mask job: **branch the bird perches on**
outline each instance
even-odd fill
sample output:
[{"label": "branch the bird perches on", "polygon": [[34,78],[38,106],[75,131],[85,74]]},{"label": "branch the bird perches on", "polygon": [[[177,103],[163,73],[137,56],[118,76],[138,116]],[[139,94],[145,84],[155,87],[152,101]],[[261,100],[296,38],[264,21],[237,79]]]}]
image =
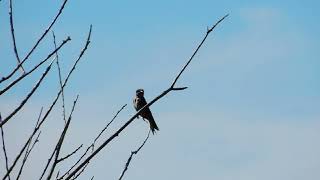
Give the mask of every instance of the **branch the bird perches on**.
[{"label": "branch the bird perches on", "polygon": [[140,113],[142,111],[146,108],[152,105],[157,101],[168,94],[169,92],[173,91],[177,91],[186,89],[188,87],[175,87],[176,83],[182,74],[190,63],[209,35],[217,25],[221,23],[229,14],[228,14],[224,16],[219,20],[209,29],[207,29],[207,31],[204,37],[190,58],[182,69],[176,77],[170,87],[164,91],[158,96],[156,97],[142,108],[134,115],[121,127],[111,136],[107,139],[89,156],[66,177],[66,180],[68,180],[75,176],[77,172],[84,168],[84,167],[88,165],[89,161],[91,161],[93,157],[94,157],[104,148],[116,137],[130,124],[133,122]]}]

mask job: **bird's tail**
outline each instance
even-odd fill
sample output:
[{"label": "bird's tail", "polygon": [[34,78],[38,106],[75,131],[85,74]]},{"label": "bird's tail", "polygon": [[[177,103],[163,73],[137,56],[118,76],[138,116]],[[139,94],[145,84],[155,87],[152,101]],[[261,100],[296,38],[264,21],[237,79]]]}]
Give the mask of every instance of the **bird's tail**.
[{"label": "bird's tail", "polygon": [[153,120],[149,120],[150,126],[150,128],[153,134],[156,132],[157,129],[159,132],[159,129],[155,121]]}]

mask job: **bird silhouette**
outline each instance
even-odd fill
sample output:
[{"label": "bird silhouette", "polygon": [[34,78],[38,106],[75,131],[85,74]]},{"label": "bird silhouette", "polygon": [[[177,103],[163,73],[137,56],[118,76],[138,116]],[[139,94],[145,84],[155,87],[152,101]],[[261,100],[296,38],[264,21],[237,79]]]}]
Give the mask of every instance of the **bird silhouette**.
[{"label": "bird silhouette", "polygon": [[[153,134],[154,134],[156,130],[160,130],[159,129],[157,125],[149,108],[150,107],[148,107],[138,114],[144,119],[148,120],[149,124],[150,124],[150,128]],[[137,90],[136,91],[136,95],[133,101],[134,107],[136,110],[137,111],[138,111],[147,104],[147,103],[144,97],[144,91],[143,89],[139,89]],[[138,117],[139,119],[139,116]]]}]

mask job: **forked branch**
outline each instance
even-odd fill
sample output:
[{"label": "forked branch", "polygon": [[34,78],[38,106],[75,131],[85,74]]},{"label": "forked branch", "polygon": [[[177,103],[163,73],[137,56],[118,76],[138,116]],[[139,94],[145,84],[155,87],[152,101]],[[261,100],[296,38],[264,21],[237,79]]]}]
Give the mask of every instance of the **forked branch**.
[{"label": "forked branch", "polygon": [[193,59],[193,58],[196,54],[208,36],[217,25],[225,19],[228,15],[226,15],[222,18],[214,25],[208,30],[205,36],[194,52],[193,54],[186,64],[179,73],[174,80],[171,86],[147,104],[142,108],[134,115],[121,127],[110,137],[103,142],[93,153],[89,156],[76,168],[66,177],[66,180],[70,179],[79,171],[85,166],[87,165],[90,160],[94,157],[116,137],[141,113],[144,109],[150,106],[163,97],[169,93],[169,92],[177,90],[181,90],[186,89],[185,87],[181,88],[176,88],[174,87],[181,75]]},{"label": "forked branch", "polygon": [[[92,26],[90,26],[89,34],[84,47],[81,51],[80,54],[70,70],[65,80],[64,79],[63,87],[61,88],[65,88],[69,80],[77,65],[81,59],[88,47],[90,43],[91,32]],[[39,123],[39,124],[34,130],[32,133],[32,137],[38,131],[47,118],[51,112],[53,108],[57,102],[61,94],[61,89],[60,89],[55,98],[48,109]],[[29,138],[25,144],[24,143],[23,147],[15,159],[13,163],[10,167],[9,170],[2,179],[4,180],[4,179],[8,177],[8,176],[16,165],[23,152],[26,148],[28,143],[31,139],[31,137],[29,137]]]},{"label": "forked branch", "polygon": [[55,23],[59,17],[62,13],[68,0],[64,0],[64,1],[61,6],[57,14],[48,27],[40,37],[35,44],[31,49],[24,59],[22,60],[10,74],[4,77],[1,78],[3,79],[0,79],[0,83],[1,83],[12,77],[21,66],[22,68],[23,63],[27,60],[37,47],[44,38],[49,31]]},{"label": "forked branch", "polygon": [[142,148],[145,144],[149,138],[150,134],[150,128],[147,136],[143,142],[139,147],[137,150],[131,152],[131,153],[128,159],[127,160],[127,161],[123,170],[119,178],[119,180],[121,180],[123,177],[126,171],[127,171],[131,161],[134,155],[136,155]]}]

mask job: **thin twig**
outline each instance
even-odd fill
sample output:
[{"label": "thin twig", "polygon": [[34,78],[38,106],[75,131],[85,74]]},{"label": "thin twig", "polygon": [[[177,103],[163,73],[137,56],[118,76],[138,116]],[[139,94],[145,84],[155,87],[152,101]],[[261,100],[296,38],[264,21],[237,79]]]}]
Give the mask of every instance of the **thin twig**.
[{"label": "thin twig", "polygon": [[193,58],[201,47],[202,45],[205,41],[208,36],[216,26],[226,18],[229,14],[226,15],[215,23],[210,29],[208,29],[205,36],[194,52],[188,61],[183,68],[176,77],[173,82],[171,86],[172,89],[175,85],[177,81],[188,65],[189,65]]},{"label": "thin twig", "polygon": [[28,145],[27,149],[25,153],[25,157],[23,159],[21,167],[20,167],[18,175],[16,179],[17,180],[20,178],[23,168],[29,156],[35,145],[39,142],[39,138],[41,133],[41,130],[38,134],[38,135],[33,143],[33,145],[32,143],[30,150],[29,148],[30,142]]},{"label": "thin twig", "polygon": [[25,71],[21,63],[21,62],[20,58],[18,54],[16,42],[14,30],[13,15],[12,0],[10,0],[9,3],[9,13],[10,23],[11,33],[13,45],[14,52],[18,63],[17,64],[18,67],[21,68],[22,72],[25,73]]},{"label": "thin twig", "polygon": [[89,164],[89,161],[86,165],[85,164],[81,170],[80,170],[78,174],[74,174],[76,175],[71,179],[73,180],[77,179],[85,170]]},{"label": "thin twig", "polygon": [[39,44],[43,39],[55,23],[56,22],[58,18],[61,14],[68,0],[64,0],[64,1],[60,8],[58,13],[55,17],[51,23],[41,36],[37,41],[33,47],[26,56],[17,66],[8,76],[4,77],[0,80],[0,84],[1,83],[6,80],[13,76],[15,73],[29,57],[37,47]]},{"label": "thin twig", "polygon": [[52,56],[69,41],[71,40],[70,37],[66,37],[68,38],[66,39],[60,44],[58,48],[57,48],[53,51],[43,60],[35,66],[29,71],[25,73],[12,82],[6,87],[2,90],[0,91],[0,95],[1,95],[7,91],[11,88],[17,83],[22,80],[27,76],[29,75],[37,69],[43,64],[51,58],[51,56]]},{"label": "thin twig", "polygon": [[105,127],[98,135],[90,146],[88,146],[86,150],[78,160],[70,167],[68,171],[67,171],[60,177],[57,179],[59,180],[63,179],[66,175],[68,175],[75,166],[78,165],[79,161],[80,163],[81,161],[86,155],[90,149],[94,150],[94,147],[96,142],[104,131],[109,127],[109,126],[115,119],[121,111],[125,108],[127,104],[124,105],[119,109],[115,115],[111,120]]},{"label": "thin twig", "polygon": [[0,127],[1,127],[6,123],[18,112],[19,112],[22,107],[23,107],[33,94],[38,88],[50,70],[51,68],[51,64],[52,66],[53,60],[46,69],[44,73],[42,75],[38,82],[36,84],[28,94],[25,98],[25,99],[22,100],[19,106],[15,109],[14,109],[12,113],[5,118],[4,120],[0,122]]},{"label": "thin twig", "polygon": [[136,155],[141,149],[145,144],[149,138],[150,132],[150,128],[149,131],[147,135],[147,136],[143,142],[139,147],[137,150],[131,152],[131,153],[128,159],[127,160],[127,161],[123,170],[119,178],[119,180],[121,180],[123,177],[126,171],[127,171],[133,156],[134,155]]},{"label": "thin twig", "polygon": [[56,178],[54,179],[57,179],[60,173],[60,170],[59,170],[56,175]]},{"label": "thin twig", "polygon": [[73,155],[80,149],[83,147],[83,144],[82,144],[72,152],[67,155],[66,156],[61,158],[57,160],[58,162],[58,163],[65,160]]},{"label": "thin twig", "polygon": [[[88,37],[84,48],[82,49],[80,54],[78,58],[73,65],[73,66],[70,70],[63,84],[63,89],[66,86],[69,79],[74,71],[76,67],[83,55],[87,48],[90,43],[90,39],[92,26],[90,26],[90,29]],[[33,136],[38,130],[39,130],[41,126],[47,118],[51,112],[56,103],[59,98],[61,94],[61,89],[60,89],[52,103],[42,119],[39,124],[34,130],[32,133]],[[26,142],[14,161],[14,162],[9,169],[9,170],[5,175],[3,178],[3,180],[6,178],[13,169],[14,168],[22,153],[25,149],[29,140],[31,140],[30,136],[27,142]]]},{"label": "thin twig", "polygon": [[184,67],[182,69],[178,75],[175,79],[170,87],[143,107],[134,115],[121,127],[110,137],[106,140],[89,156],[74,170],[70,173],[68,177],[66,177],[66,180],[68,180],[71,178],[80,170],[94,157],[107,145],[125,129],[140,113],[153,104],[161,98],[168,94],[169,92],[177,90],[186,89],[184,88],[173,89],[175,88],[174,86],[176,82],[179,78],[182,73],[189,64],[193,58],[196,53],[199,49],[209,34],[214,29],[227,15],[221,19],[209,30],[208,30],[206,35],[198,47],[195,52]]},{"label": "thin twig", "polygon": [[55,149],[56,153],[55,154],[55,158],[52,166],[47,177],[47,180],[50,180],[53,173],[55,169],[55,168],[60,161],[59,162],[59,157],[63,142],[64,142],[65,136],[69,127],[72,117],[73,111],[74,113],[75,106],[77,102],[79,95],[77,95],[77,96],[74,102],[73,101],[73,106],[71,112],[67,121],[67,123],[64,128],[60,136],[59,140]]},{"label": "thin twig", "polygon": [[95,139],[93,143],[94,145],[95,143],[99,138],[102,134],[109,126],[115,119],[118,115],[127,105],[126,103],[125,105],[124,105],[119,109],[115,115],[111,120],[102,130],[99,134]]},{"label": "thin twig", "polygon": [[56,152],[57,148],[58,143],[57,145],[56,143],[56,145],[48,160],[47,159],[47,163],[45,167],[42,172],[41,176],[40,176],[39,180],[41,180],[45,174],[50,164],[50,163],[54,156]]},{"label": "thin twig", "polygon": [[[75,70],[76,66],[82,57],[84,53],[88,47],[90,43],[91,33],[92,29],[92,25],[91,24],[90,29],[88,35],[87,40],[83,49],[82,49],[78,58],[75,62],[73,66],[69,72],[63,84],[63,85],[58,93],[58,94],[50,107],[44,118],[46,118],[51,111],[53,107],[56,103],[58,99],[62,92],[62,89],[64,89],[70,77],[74,70]],[[41,180],[51,160],[49,159],[47,164],[40,178]],[[43,121],[39,124],[41,125],[44,120],[43,118]],[[53,152],[52,157],[54,153],[55,152]]]},{"label": "thin twig", "polygon": [[69,174],[74,167],[80,163],[78,162],[82,162],[81,161],[89,151],[89,149],[93,147],[92,145],[90,146],[89,146],[79,159],[75,162],[77,163],[75,163],[70,167],[68,171],[66,171],[63,175],[58,178],[58,180],[62,180],[65,176]]},{"label": "thin twig", "polygon": [[[61,70],[59,62],[59,59],[58,52],[56,52],[56,61],[58,72],[59,77],[59,81],[62,93],[62,104],[63,114],[63,118],[66,125],[66,117],[65,104],[65,100],[64,91],[62,87],[62,79]],[[53,40],[55,49],[57,48],[55,35],[53,30],[52,32],[53,36]]]},{"label": "thin twig", "polygon": [[[8,158],[6,150],[5,142],[4,131],[2,126],[1,129],[1,134],[2,140],[3,150],[5,158],[5,163],[7,172],[9,169],[8,162]],[[0,112],[0,122],[2,121],[2,117]],[[9,175],[8,178],[9,180],[11,179]]]}]

